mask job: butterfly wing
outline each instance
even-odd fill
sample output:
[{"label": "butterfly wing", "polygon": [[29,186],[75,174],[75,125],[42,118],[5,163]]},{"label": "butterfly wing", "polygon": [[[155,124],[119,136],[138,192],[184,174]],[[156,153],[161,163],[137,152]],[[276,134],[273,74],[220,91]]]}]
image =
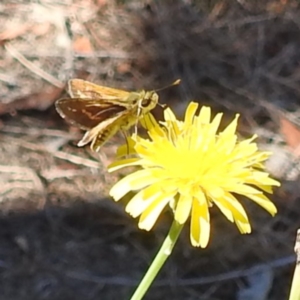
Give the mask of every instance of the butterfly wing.
[{"label": "butterfly wing", "polygon": [[68,85],[69,89],[69,93],[72,98],[96,99],[104,99],[108,100],[119,99],[125,99],[129,96],[130,92],[113,88],[111,88],[94,84],[88,81],[83,80],[79,79],[73,79],[69,81]]},{"label": "butterfly wing", "polygon": [[73,98],[71,99],[61,99],[56,101],[55,105],[57,110],[61,117],[65,119],[70,123],[79,127],[82,129],[87,130],[98,125],[100,123],[108,119],[118,115],[126,109],[126,107],[119,105],[110,103],[106,101],[102,101],[90,99],[80,98]]}]

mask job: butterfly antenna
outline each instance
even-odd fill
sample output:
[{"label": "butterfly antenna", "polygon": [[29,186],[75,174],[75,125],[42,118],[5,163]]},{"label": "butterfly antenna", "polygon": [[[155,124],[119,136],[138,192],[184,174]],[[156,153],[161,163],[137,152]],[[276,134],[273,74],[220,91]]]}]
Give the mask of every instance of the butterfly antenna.
[{"label": "butterfly antenna", "polygon": [[170,84],[161,88],[154,90],[156,92],[163,90],[176,85],[179,85],[181,81],[181,79],[177,79],[177,80]]}]

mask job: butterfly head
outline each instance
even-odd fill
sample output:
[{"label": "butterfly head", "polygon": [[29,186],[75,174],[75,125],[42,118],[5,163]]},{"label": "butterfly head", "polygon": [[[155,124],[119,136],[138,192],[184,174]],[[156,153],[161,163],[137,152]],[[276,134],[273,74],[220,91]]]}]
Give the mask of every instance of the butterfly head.
[{"label": "butterfly head", "polygon": [[142,110],[144,113],[148,112],[153,109],[155,108],[158,103],[159,96],[158,95],[155,91],[148,91],[144,92],[144,94],[142,100],[141,98],[140,106]]}]

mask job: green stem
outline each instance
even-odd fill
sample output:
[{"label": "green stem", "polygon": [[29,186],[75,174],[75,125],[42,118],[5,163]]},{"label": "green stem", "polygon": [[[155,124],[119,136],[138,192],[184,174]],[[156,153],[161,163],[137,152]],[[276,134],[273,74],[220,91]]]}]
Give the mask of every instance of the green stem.
[{"label": "green stem", "polygon": [[295,246],[295,250],[297,257],[296,261],[296,265],[293,278],[291,289],[290,293],[289,300],[300,300],[300,229],[298,229],[297,234]]},{"label": "green stem", "polygon": [[179,236],[183,227],[184,226],[179,224],[174,220],[169,232],[164,242],[152,263],[148,270],[132,297],[131,300],[140,300],[145,294],[149,288],[155,278],[167,259],[170,255]]}]

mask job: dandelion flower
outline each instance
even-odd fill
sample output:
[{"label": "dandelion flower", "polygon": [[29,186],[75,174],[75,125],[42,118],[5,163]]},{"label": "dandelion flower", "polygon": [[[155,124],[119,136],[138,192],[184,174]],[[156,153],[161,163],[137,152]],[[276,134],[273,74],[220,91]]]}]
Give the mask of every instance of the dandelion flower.
[{"label": "dandelion flower", "polygon": [[236,133],[238,114],[234,119],[224,130],[218,133],[222,114],[217,114],[212,120],[210,107],[202,107],[198,114],[198,103],[191,102],[186,111],[184,121],[177,120],[173,112],[168,108],[165,113],[163,122],[157,123],[154,118],[149,115],[143,121],[147,124],[149,139],[145,139],[134,135],[129,144],[121,147],[118,153],[125,155],[129,152],[134,157],[120,159],[109,166],[109,171],[114,171],[121,168],[131,166],[140,166],[139,170],[128,175],[115,184],[109,194],[117,201],[131,191],[137,192],[126,206],[126,211],[134,217],[139,217],[139,228],[148,230],[152,228],[164,208],[168,205],[173,211],[175,221],[183,225],[190,218],[190,238],[193,246],[207,247],[210,234],[210,219],[209,208],[215,204],[228,220],[236,224],[241,233],[250,233],[251,229],[247,215],[241,203],[237,200],[236,195],[243,195],[255,202],[272,215],[276,214],[276,207],[262,192],[272,193],[272,186],[280,186],[279,182],[270,178],[268,173],[264,171],[263,162],[269,157],[271,153],[259,151],[253,137],[239,142]]}]

